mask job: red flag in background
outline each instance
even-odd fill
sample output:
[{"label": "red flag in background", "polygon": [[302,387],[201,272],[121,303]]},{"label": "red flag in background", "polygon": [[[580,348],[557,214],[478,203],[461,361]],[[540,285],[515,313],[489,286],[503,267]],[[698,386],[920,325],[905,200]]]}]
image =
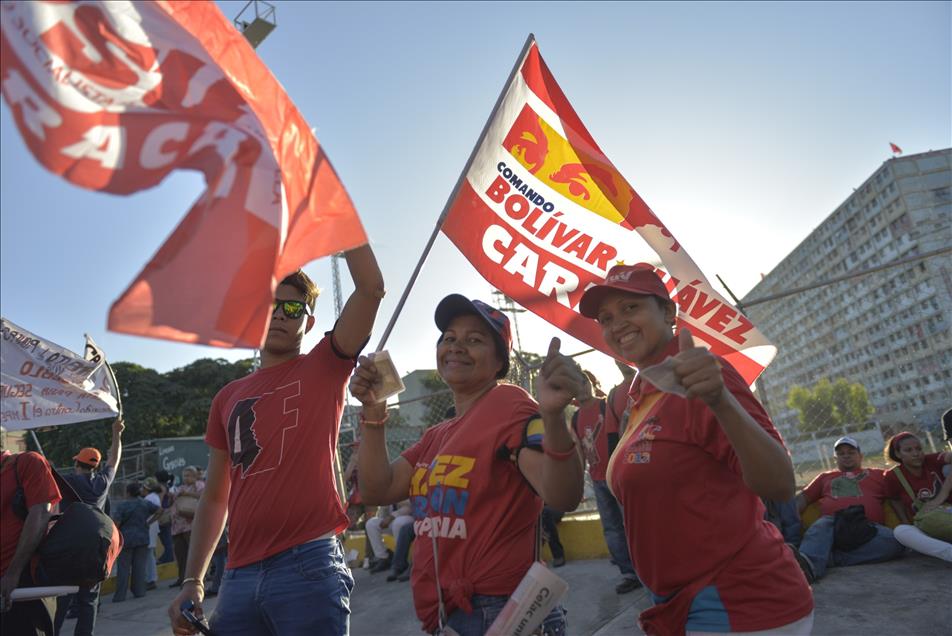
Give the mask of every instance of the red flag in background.
[{"label": "red flag in background", "polygon": [[200,170],[208,187],[145,268],[110,309],[109,329],[126,333],[217,346],[258,347],[263,342],[275,282],[315,258],[366,244],[366,236],[352,203],[309,126],[276,79],[213,2],[114,2],[21,2],[0,4],[2,28],[2,91],[27,146],[45,168],[84,188],[124,195],[157,185],[174,169]]},{"label": "red flag in background", "polygon": [[[715,353],[726,358],[751,384],[774,356],[777,349],[735,308],[717,292],[667,228],[598,147],[546,65],[532,40],[485,131],[441,229],[490,283],[525,307],[565,332],[612,356],[595,322],[578,314],[578,303],[587,286],[603,281],[608,270],[618,262],[651,264],[662,277],[679,309],[679,323],[689,325],[693,334]],[[724,227],[724,249],[735,249],[744,242],[743,228]]]},{"label": "red flag in background", "polygon": [[894,154],[902,154],[902,149],[895,144],[891,142],[889,143],[891,150]]}]

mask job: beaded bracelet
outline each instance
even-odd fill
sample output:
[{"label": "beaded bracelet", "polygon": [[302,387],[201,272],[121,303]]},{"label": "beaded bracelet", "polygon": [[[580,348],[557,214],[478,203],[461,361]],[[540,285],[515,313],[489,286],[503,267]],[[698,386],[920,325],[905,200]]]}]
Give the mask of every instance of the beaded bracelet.
[{"label": "beaded bracelet", "polygon": [[383,428],[389,419],[389,411],[381,420],[369,420],[365,418],[362,411],[360,418],[360,424],[367,426],[371,428]]},{"label": "beaded bracelet", "polygon": [[573,440],[572,446],[567,451],[556,451],[549,449],[543,442],[543,451],[545,455],[557,461],[564,461],[570,459],[576,455],[576,444]]}]

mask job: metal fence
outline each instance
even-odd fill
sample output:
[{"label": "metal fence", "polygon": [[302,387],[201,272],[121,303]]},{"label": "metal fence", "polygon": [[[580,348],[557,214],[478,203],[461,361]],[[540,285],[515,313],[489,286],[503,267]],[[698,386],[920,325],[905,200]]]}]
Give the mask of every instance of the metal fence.
[{"label": "metal fence", "polygon": [[[793,461],[798,488],[803,488],[821,472],[836,469],[833,445],[838,438],[847,435],[854,438],[860,445],[866,467],[891,468],[883,455],[886,439],[902,430],[908,430],[916,434],[922,442],[924,451],[930,453],[943,451],[943,437],[933,430],[914,424],[882,424],[871,422],[864,425],[836,425],[831,422],[813,426],[814,430],[807,433],[795,428],[780,431]],[[427,428],[445,419],[447,410],[453,405],[452,392],[434,380],[434,389],[429,393],[414,395],[390,406],[390,423],[387,428],[387,442],[390,459],[394,459],[418,440]],[[355,449],[354,443],[359,430],[359,408],[350,408],[345,414],[341,427],[340,458],[342,468],[347,465]],[[514,355],[506,381],[523,387],[531,393],[537,370],[531,363]],[[580,506],[583,511],[596,509],[589,476],[586,472],[585,498]]]},{"label": "metal fence", "polygon": [[[433,390],[421,395],[415,395],[388,406],[390,416],[386,431],[388,453],[391,461],[419,440],[428,428],[450,417],[448,411],[454,404],[452,392],[433,375]],[[346,409],[342,419],[339,446],[339,464],[342,471],[347,467],[356,449],[356,442],[359,435],[359,406]],[[510,361],[510,370],[504,381],[521,387],[532,393],[538,367],[514,354]],[[590,477],[586,471],[585,478],[584,498],[578,510],[589,511],[597,509]],[[567,417],[571,417],[574,407],[569,406]]]},{"label": "metal fence", "polygon": [[884,451],[887,440],[893,435],[904,430],[912,432],[920,439],[925,453],[941,452],[943,448],[943,437],[930,430],[911,424],[890,424],[870,423],[864,426],[844,426],[830,425],[811,432],[802,432],[798,430],[789,430],[782,436],[793,461],[798,488],[805,487],[815,477],[822,472],[836,469],[834,444],[840,437],[849,436],[859,444],[863,457],[863,467],[890,469],[894,464],[885,458]]}]

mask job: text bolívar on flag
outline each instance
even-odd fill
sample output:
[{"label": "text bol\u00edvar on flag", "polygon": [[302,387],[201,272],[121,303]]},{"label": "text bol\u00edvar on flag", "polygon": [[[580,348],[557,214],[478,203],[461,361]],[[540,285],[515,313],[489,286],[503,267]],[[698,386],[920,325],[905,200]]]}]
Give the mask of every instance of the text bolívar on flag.
[{"label": "text bol\u00edvar on flag", "polygon": [[119,414],[118,391],[111,374],[105,368],[104,360],[87,359],[61,346],[45,340],[2,317],[0,326],[0,419],[5,430],[21,430],[76,423],[109,418]]},{"label": "text bol\u00edvar on flag", "polygon": [[213,2],[4,2],[0,7],[2,30],[1,90],[27,146],[44,167],[77,185],[116,194],[127,194],[157,185],[175,168],[202,171],[208,186],[170,236],[109,311],[109,328],[120,332],[216,346],[258,347],[264,339],[275,282],[313,259],[366,244],[367,238],[351,201],[307,123],[273,75]]},{"label": "text bol\u00edvar on flag", "polygon": [[676,239],[600,149],[579,118],[542,59],[532,36],[480,140],[441,229],[490,283],[523,306],[574,337],[612,356],[595,322],[578,314],[579,300],[589,285],[601,282],[612,265],[646,263],[656,268],[679,308],[679,321],[713,352],[724,357],[752,384],[777,351],[743,314],[718,293]]}]

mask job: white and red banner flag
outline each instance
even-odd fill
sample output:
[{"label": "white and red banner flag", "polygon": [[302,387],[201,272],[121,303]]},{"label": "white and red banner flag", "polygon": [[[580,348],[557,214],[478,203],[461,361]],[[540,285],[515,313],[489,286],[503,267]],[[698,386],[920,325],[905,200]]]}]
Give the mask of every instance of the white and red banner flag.
[{"label": "white and red banner flag", "polygon": [[[649,263],[658,270],[679,308],[679,322],[688,325],[697,339],[730,362],[751,384],[775,355],[777,349],[734,307],[718,293],[671,233],[598,147],[547,68],[536,43],[532,40],[485,132],[441,229],[490,283],[523,306],[574,337],[610,355],[596,323],[576,312],[582,294],[589,285],[601,282],[613,264]],[[742,239],[725,226],[723,241],[741,244]]]},{"label": "white and red banner flag", "polygon": [[119,414],[118,390],[103,358],[88,359],[32,333],[2,317],[0,321],[0,422],[5,430],[23,430],[109,418]]},{"label": "white and red banner flag", "polygon": [[44,167],[81,187],[124,195],[157,185],[175,168],[202,171],[208,187],[144,269],[110,309],[110,330],[186,342],[223,346],[257,347],[263,342],[275,282],[315,258],[366,244],[367,238],[350,199],[310,128],[277,80],[213,2],[3,2],[0,6],[2,29],[1,89],[27,146]]}]

